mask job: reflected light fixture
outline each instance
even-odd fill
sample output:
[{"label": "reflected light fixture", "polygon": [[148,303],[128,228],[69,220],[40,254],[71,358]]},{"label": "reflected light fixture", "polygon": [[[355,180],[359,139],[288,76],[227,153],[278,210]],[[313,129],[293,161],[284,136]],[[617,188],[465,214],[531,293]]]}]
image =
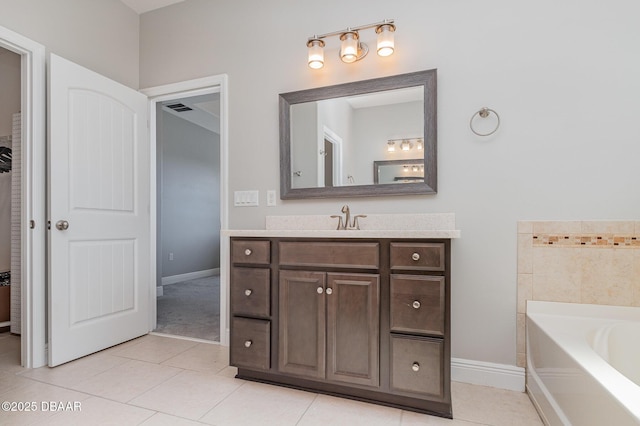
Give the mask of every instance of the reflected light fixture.
[{"label": "reflected light fixture", "polygon": [[387,142],[387,152],[396,152],[395,143],[398,142],[401,151],[410,151],[414,149],[421,151],[424,149],[424,145],[423,138],[405,138],[401,139],[389,139]]},{"label": "reflected light fixture", "polygon": [[388,56],[394,53],[394,33],[396,28],[393,19],[386,19],[380,22],[354,27],[349,27],[344,30],[318,35],[309,38],[307,42],[308,52],[308,64],[310,68],[315,69],[323,68],[324,62],[324,56],[323,49],[325,45],[323,39],[334,36],[339,36],[341,41],[340,56],[341,60],[346,63],[352,63],[364,58],[367,54],[369,49],[367,45],[360,41],[359,31],[370,28],[374,28],[377,35],[377,52],[379,56]]}]

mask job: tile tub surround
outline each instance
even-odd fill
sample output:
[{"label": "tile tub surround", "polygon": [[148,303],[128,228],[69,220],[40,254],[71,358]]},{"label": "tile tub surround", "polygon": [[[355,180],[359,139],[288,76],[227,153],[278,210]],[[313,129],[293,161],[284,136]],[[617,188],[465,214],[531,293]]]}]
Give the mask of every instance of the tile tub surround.
[{"label": "tile tub surround", "polygon": [[640,221],[519,221],[518,226],[517,283],[517,365],[522,368],[526,366],[525,331],[526,300],[628,306],[640,306]]}]

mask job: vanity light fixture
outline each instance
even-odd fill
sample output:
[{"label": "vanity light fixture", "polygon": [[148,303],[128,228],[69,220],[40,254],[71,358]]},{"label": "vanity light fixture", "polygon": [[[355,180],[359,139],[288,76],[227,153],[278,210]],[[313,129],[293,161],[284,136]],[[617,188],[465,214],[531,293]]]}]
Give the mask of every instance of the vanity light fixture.
[{"label": "vanity light fixture", "polygon": [[359,31],[371,28],[375,28],[377,35],[377,52],[379,56],[388,56],[393,54],[395,48],[394,39],[394,33],[396,28],[393,19],[386,19],[380,22],[354,27],[348,27],[347,29],[314,36],[310,37],[307,42],[308,52],[308,64],[310,68],[317,69],[322,68],[324,64],[324,58],[323,49],[325,45],[323,39],[334,36],[339,36],[341,41],[340,56],[341,60],[346,63],[353,63],[365,57],[369,50],[367,45],[360,41]]},{"label": "vanity light fixture", "polygon": [[401,146],[402,151],[408,151],[412,148],[412,144],[408,141],[410,140],[403,140],[400,146]]},{"label": "vanity light fixture", "polygon": [[387,151],[390,152],[395,152],[395,141],[391,140],[390,139],[387,143]]}]

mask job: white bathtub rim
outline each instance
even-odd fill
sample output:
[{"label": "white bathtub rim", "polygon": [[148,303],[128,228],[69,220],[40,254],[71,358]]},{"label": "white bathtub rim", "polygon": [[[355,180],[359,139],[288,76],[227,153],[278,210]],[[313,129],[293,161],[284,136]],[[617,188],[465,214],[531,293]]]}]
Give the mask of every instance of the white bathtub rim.
[{"label": "white bathtub rim", "polygon": [[[634,416],[640,423],[640,408],[637,401],[640,401],[640,387],[613,367],[594,350],[587,338],[589,331],[608,325],[624,321],[640,321],[640,308],[551,302],[527,301],[527,319],[532,321],[538,325],[542,331],[586,372],[602,385],[607,392],[620,402],[623,408]],[[532,367],[527,359],[528,368]]]}]

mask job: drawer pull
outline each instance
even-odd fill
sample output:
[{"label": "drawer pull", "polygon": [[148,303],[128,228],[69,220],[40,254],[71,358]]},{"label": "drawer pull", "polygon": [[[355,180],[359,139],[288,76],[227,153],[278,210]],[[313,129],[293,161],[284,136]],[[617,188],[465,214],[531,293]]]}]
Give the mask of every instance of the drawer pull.
[{"label": "drawer pull", "polygon": [[318,287],[317,290],[317,292],[318,294],[322,294],[324,290],[323,289],[322,287]]},{"label": "drawer pull", "polygon": [[420,368],[420,367],[419,363],[415,362],[412,365],[412,369],[414,372],[418,372]]},{"label": "drawer pull", "polygon": [[252,254],[252,250],[248,248],[246,249],[245,249],[244,253],[246,256],[250,256]]},{"label": "drawer pull", "polygon": [[416,252],[414,252],[411,257],[413,259],[411,260],[418,261],[420,258],[420,254]]},{"label": "drawer pull", "polygon": [[245,295],[245,296],[249,297],[252,293],[252,290],[250,289],[246,289],[244,293]]},{"label": "drawer pull", "polygon": [[333,291],[332,292],[332,288],[327,288],[326,290],[326,294],[329,295],[331,295]]},{"label": "drawer pull", "polygon": [[417,300],[412,303],[412,307],[415,309],[419,309],[421,307],[421,303]]},{"label": "drawer pull", "polygon": [[252,343],[252,341],[251,340],[247,340],[244,342],[244,346],[247,348],[251,347]]}]

